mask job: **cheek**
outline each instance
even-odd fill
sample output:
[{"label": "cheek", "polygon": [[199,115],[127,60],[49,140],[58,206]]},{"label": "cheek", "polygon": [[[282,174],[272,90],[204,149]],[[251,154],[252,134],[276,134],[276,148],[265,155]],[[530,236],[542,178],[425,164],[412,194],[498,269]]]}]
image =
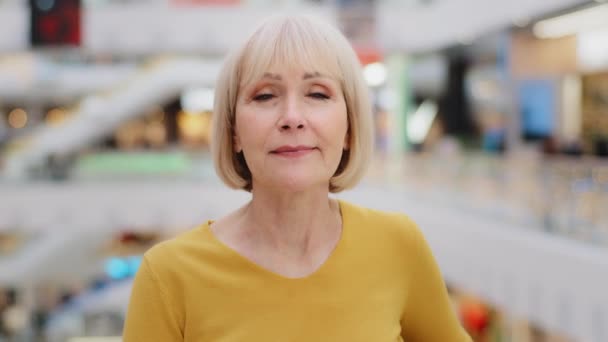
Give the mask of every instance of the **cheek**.
[{"label": "cheek", "polygon": [[235,123],[237,135],[240,141],[244,144],[248,142],[252,137],[252,130],[255,131],[255,129],[252,129],[255,124],[255,118],[249,110],[243,109],[239,109],[236,113]]},{"label": "cheek", "polygon": [[242,148],[251,154],[258,150],[263,149],[267,138],[270,134],[269,131],[269,124],[260,119],[260,113],[249,110],[242,110],[237,112],[235,123],[236,123],[236,134]]},{"label": "cheek", "polygon": [[345,140],[345,137],[348,131],[348,119],[346,110],[345,106],[339,106],[334,113],[330,118],[325,126],[326,130],[329,135],[328,137],[334,141],[338,144],[343,145]]}]

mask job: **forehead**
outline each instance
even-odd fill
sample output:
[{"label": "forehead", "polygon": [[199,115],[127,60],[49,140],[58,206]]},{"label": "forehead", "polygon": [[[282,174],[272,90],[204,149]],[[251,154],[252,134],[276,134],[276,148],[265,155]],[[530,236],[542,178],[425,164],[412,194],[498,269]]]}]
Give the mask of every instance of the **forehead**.
[{"label": "forehead", "polygon": [[[252,42],[244,52],[239,63],[239,82],[242,87],[258,81],[266,75],[271,74],[277,75],[286,74],[293,72],[301,74],[318,74],[335,80],[341,82],[343,78],[341,74],[341,70],[338,57],[334,51],[324,44],[325,42],[314,40],[296,42],[292,40],[280,40],[272,44],[257,42]],[[274,46],[274,49],[267,47]]]},{"label": "forehead", "polygon": [[317,78],[325,78],[334,79],[330,76],[317,71],[309,71],[293,69],[288,70],[279,68],[274,70],[274,68],[266,72],[262,73],[259,79],[254,79],[253,82],[259,81],[257,80],[262,79],[267,79],[277,81],[282,81],[291,79],[302,80],[307,80]]},{"label": "forehead", "polygon": [[255,61],[258,63],[243,63],[240,80],[240,86],[246,86],[255,83],[264,78],[268,78],[280,81],[290,77],[296,77],[304,80],[317,77],[329,78],[341,83],[342,78],[339,71],[336,66],[332,66],[327,60],[317,59],[312,60],[303,58],[289,61],[278,61],[276,57],[270,57],[266,60]]}]

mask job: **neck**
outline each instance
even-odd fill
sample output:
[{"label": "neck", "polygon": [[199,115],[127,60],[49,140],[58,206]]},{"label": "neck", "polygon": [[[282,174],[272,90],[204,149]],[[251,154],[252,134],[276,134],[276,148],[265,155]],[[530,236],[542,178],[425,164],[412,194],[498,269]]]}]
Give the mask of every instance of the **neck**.
[{"label": "neck", "polygon": [[328,194],[326,189],[312,189],[297,193],[283,193],[262,190],[252,191],[252,200],[244,209],[242,219],[247,223],[243,225],[247,231],[247,235],[260,246],[264,246],[294,257],[302,257],[310,254],[321,245],[333,240],[340,236],[341,224],[341,218],[338,203],[328,198]]}]

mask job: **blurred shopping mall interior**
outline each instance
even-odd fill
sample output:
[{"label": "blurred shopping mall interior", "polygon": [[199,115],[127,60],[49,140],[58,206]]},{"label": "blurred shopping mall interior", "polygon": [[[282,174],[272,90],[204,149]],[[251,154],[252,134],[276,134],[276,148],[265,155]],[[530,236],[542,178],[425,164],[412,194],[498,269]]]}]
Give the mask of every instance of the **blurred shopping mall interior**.
[{"label": "blurred shopping mall interior", "polygon": [[209,149],[210,124],[215,80],[223,59],[259,21],[275,13],[303,13],[323,18],[339,27],[357,51],[374,104],[375,154],[366,177],[359,186],[336,196],[365,206],[407,213],[419,224],[433,250],[448,285],[455,311],[475,342],[608,342],[608,1],[555,0],[0,0],[0,341],[120,341],[132,280],[144,252],[154,244],[222,215],[248,200],[248,192],[227,190],[214,172]]}]

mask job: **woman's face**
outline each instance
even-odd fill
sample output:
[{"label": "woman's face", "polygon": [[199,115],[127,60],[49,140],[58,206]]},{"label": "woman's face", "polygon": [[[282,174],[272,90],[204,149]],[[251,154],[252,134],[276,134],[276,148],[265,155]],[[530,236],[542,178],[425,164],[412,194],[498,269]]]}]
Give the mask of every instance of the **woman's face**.
[{"label": "woman's face", "polygon": [[314,70],[304,70],[300,68],[273,67],[264,74],[262,78],[251,83],[242,85],[237,100],[234,139],[235,152],[242,151],[253,178],[253,190],[259,187],[276,188],[285,191],[301,191],[316,186],[328,187],[330,179],[337,169],[344,149],[348,149],[348,123],[345,99],[338,81]]}]

